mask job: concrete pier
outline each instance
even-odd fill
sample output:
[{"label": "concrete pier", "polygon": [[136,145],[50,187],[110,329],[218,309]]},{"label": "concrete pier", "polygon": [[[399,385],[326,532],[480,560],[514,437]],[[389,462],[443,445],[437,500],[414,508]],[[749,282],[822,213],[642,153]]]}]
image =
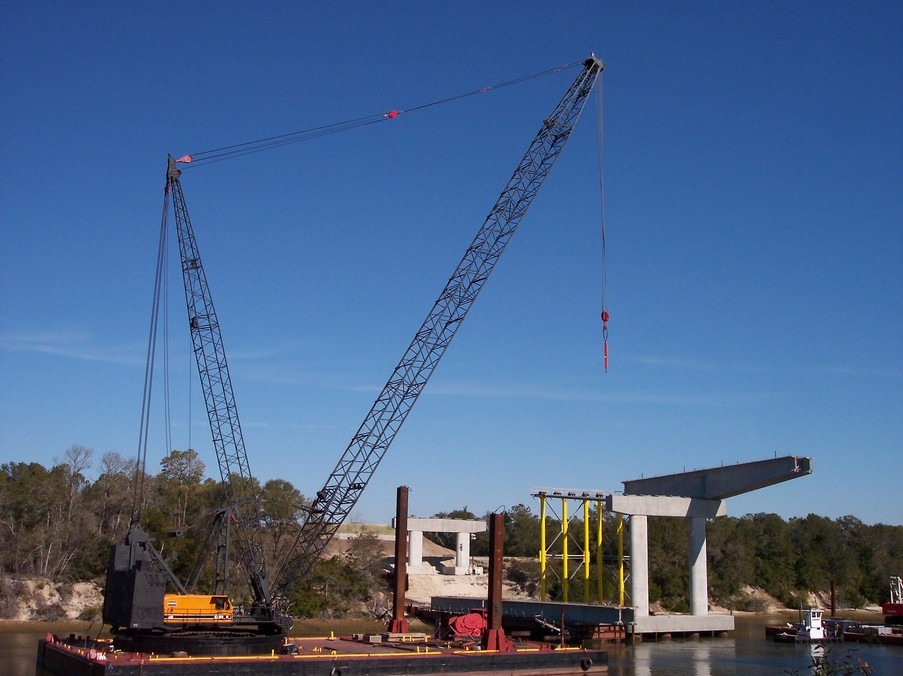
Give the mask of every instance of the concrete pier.
[{"label": "concrete pier", "polygon": [[[630,535],[630,597],[635,610],[635,629],[637,634],[716,633],[734,630],[733,616],[708,614],[706,538],[706,520],[726,515],[726,498],[810,474],[812,470],[810,458],[787,456],[772,459],[624,482],[625,494],[606,496],[606,508],[611,512],[628,516]],[[684,518],[687,523],[690,615],[672,615],[650,616],[649,609],[648,517]]]},{"label": "concrete pier", "polygon": [[[637,514],[631,516],[629,533],[630,537],[630,598],[635,610],[635,617],[645,617],[649,615],[648,564],[648,525],[646,515]],[[610,507],[608,511],[613,511]]]},{"label": "concrete pier", "polygon": [[414,573],[422,572],[424,567],[423,560],[423,532],[456,533],[455,566],[443,566],[441,573],[452,575],[464,575],[470,573],[470,544],[471,534],[487,531],[486,521],[469,520],[427,518],[407,518],[408,538],[408,566],[409,572]]},{"label": "concrete pier", "polygon": [[706,544],[706,523],[703,517],[694,516],[687,519],[689,547],[689,554],[688,561],[690,573],[690,606],[691,614],[695,616],[708,615]]},{"label": "concrete pier", "polygon": [[663,496],[609,495],[605,501],[607,511],[629,515],[630,551],[630,597],[638,619],[649,615],[648,517],[666,517],[687,519],[688,525],[691,611],[695,617],[708,615],[706,544],[705,519],[725,515],[725,501],[701,499],[677,496]]}]

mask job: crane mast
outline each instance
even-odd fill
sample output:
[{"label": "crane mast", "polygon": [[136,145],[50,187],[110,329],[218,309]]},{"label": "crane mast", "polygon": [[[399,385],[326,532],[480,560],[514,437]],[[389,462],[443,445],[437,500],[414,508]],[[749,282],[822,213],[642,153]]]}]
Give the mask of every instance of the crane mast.
[{"label": "crane mast", "polygon": [[190,332],[224,492],[236,524],[236,538],[239,557],[248,574],[254,598],[252,614],[262,619],[271,619],[270,596],[260,535],[260,518],[258,502],[243,438],[219,324],[179,179],[181,172],[176,167],[176,162],[170,155],[167,174],[167,190],[171,193],[178,238]]},{"label": "crane mast", "polygon": [[583,63],[583,69],[562,99],[543,123],[515,171],[420,328],[334,469],[310,505],[295,545],[275,576],[274,591],[284,596],[298,577],[307,575],[333,536],[352,510],[475,300],[562,150],[604,65],[598,58],[592,56]]}]

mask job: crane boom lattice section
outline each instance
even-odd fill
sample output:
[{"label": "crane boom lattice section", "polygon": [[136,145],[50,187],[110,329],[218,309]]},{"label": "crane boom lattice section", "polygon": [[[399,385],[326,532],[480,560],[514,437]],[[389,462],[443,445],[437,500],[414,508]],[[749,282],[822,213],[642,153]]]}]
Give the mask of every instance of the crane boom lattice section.
[{"label": "crane boom lattice section", "polygon": [[563,148],[603,67],[603,63],[593,56],[585,62],[583,70],[542,126],[456,269],[331,474],[311,505],[295,546],[275,577],[277,593],[285,593],[299,576],[305,576],[320,557],[330,540],[353,508],[489,276]]},{"label": "crane boom lattice section", "polygon": [[170,157],[167,186],[172,193],[191,337],[213,441],[227,502],[231,507],[237,524],[236,537],[240,560],[248,572],[256,603],[266,605],[269,599],[262,545],[259,539],[259,516],[253,480],[243,438],[219,324],[179,179],[180,172],[175,167],[175,161]]}]

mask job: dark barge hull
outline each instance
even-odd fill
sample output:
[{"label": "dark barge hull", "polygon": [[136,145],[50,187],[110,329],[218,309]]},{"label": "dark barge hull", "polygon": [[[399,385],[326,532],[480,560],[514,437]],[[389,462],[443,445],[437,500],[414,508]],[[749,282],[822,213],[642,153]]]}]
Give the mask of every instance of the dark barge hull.
[{"label": "dark barge hull", "polygon": [[301,652],[297,655],[209,657],[166,657],[143,654],[104,654],[98,650],[76,647],[44,638],[39,645],[36,669],[37,676],[100,676],[105,674],[155,676],[235,675],[364,676],[419,675],[463,673],[476,674],[566,674],[607,672],[607,652],[598,650],[568,649],[552,649],[547,646],[518,647],[511,652],[447,649],[416,645],[375,647],[345,639],[333,640],[318,639],[319,643],[296,640]]},{"label": "dark barge hull", "polygon": [[266,655],[280,651],[284,638],[284,634],[259,634],[241,631],[180,633],[165,633],[146,632],[117,635],[114,639],[115,649],[128,653],[163,654],[183,653],[194,656],[233,656]]},{"label": "dark barge hull", "polygon": [[852,642],[856,642],[871,643],[883,645],[894,645],[903,647],[903,633],[880,634],[876,632],[844,632],[843,636],[845,641]]}]

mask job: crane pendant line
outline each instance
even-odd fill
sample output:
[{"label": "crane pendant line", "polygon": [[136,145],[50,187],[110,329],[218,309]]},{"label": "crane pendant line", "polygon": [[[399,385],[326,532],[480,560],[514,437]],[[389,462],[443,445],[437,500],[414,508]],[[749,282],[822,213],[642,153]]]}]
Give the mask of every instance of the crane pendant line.
[{"label": "crane pendant line", "polygon": [[258,503],[240,424],[219,324],[179,179],[181,173],[170,155],[167,176],[167,187],[171,193],[178,237],[190,332],[221,477],[228,505],[232,508],[236,523],[236,539],[240,560],[249,576],[257,607],[268,604],[270,596],[259,529]]},{"label": "crane pendant line", "polygon": [[188,168],[204,165],[304,141],[377,123],[397,119],[400,115],[414,112],[518,84],[526,81],[560,72],[582,64],[575,62],[547,70],[471,91],[403,109],[368,115],[354,119],[319,126],[307,129],[236,144],[214,149],[187,154],[176,161]]},{"label": "crane pendant line", "polygon": [[594,55],[583,63],[583,69],[560,102],[546,119],[481,228],[395,369],[330,476],[311,504],[295,544],[275,576],[274,592],[284,597],[297,577],[307,575],[356,503],[478,295],[563,148],[604,65]]}]

